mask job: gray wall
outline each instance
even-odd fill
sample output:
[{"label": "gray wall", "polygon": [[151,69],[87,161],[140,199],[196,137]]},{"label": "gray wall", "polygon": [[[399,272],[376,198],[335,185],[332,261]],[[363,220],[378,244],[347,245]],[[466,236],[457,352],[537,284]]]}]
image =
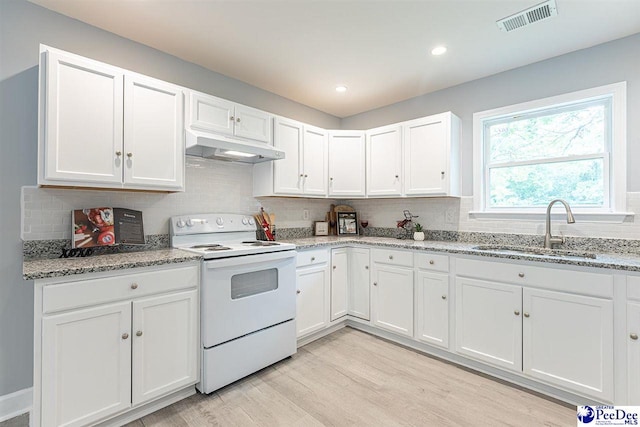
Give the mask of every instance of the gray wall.
[{"label": "gray wall", "polygon": [[640,170],[631,161],[640,157],[640,33],[632,36],[484,78],[343,119],[342,129],[365,129],[447,111],[451,111],[462,119],[463,126],[461,143],[462,161],[462,195],[471,196],[473,192],[472,167],[472,113],[556,95],[627,80],[628,176],[627,191],[640,191]]},{"label": "gray wall", "polygon": [[39,43],[45,44],[191,88],[326,128],[340,128],[340,120],[334,117],[171,56],[21,0],[0,0],[0,148],[0,254],[0,396],[32,386],[33,340],[33,283],[22,281],[22,244],[20,238],[21,217],[20,198],[21,185],[36,185],[37,136],[37,84]]}]

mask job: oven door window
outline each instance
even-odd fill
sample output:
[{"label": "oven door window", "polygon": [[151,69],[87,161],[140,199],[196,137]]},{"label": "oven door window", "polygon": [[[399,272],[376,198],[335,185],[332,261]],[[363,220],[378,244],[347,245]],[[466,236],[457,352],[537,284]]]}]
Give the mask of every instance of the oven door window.
[{"label": "oven door window", "polygon": [[265,270],[255,271],[235,275],[231,277],[231,298],[234,300],[276,290],[278,287],[278,269],[275,268]]}]

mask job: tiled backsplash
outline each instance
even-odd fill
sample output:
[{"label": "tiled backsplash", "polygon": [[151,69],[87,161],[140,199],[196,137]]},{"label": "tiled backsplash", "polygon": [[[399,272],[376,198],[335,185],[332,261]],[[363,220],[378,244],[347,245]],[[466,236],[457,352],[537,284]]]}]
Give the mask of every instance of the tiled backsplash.
[{"label": "tiled backsplash", "polygon": [[[394,228],[397,221],[403,219],[402,210],[407,209],[420,218],[415,219],[428,230],[539,235],[544,234],[544,220],[526,221],[473,219],[468,215],[473,206],[473,197],[451,198],[432,198],[344,200],[273,197],[256,198],[252,197],[252,169],[250,165],[187,157],[186,180],[187,191],[182,193],[159,193],[62,189],[23,187],[23,216],[22,235],[24,240],[71,239],[70,210],[89,207],[108,206],[128,208],[143,211],[146,235],[162,235],[168,233],[168,219],[174,215],[209,212],[236,212],[250,215],[257,212],[262,205],[267,212],[276,214],[276,230],[289,229],[310,230],[314,221],[324,220],[331,203],[352,205],[356,210],[360,219],[368,219],[371,228]],[[561,221],[553,221],[553,234],[563,232],[566,236],[608,238],[640,239],[640,225],[632,219],[629,223],[592,223],[579,221],[574,224],[567,224]],[[640,193],[627,193],[627,210],[640,214]]]}]

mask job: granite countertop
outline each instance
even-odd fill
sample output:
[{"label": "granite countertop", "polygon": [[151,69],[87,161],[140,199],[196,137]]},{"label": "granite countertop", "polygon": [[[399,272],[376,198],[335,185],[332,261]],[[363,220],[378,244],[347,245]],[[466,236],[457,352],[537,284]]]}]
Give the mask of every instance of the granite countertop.
[{"label": "granite countertop", "polygon": [[640,254],[599,253],[595,253],[595,259],[578,256],[561,256],[546,254],[515,253],[507,249],[503,250],[485,250],[477,249],[478,246],[488,246],[474,243],[443,241],[418,241],[381,237],[347,237],[329,236],[281,240],[285,242],[295,244],[297,249],[304,249],[345,245],[352,244],[359,244],[401,249],[422,250],[426,251],[483,256],[487,257],[570,265],[630,271],[640,271]]},{"label": "granite countertop", "polygon": [[177,249],[163,249],[157,250],[101,255],[82,258],[63,258],[32,260],[23,262],[23,279],[30,280],[67,276],[79,274],[119,270],[141,267],[155,266],[193,261],[197,261],[201,259],[200,255]]}]

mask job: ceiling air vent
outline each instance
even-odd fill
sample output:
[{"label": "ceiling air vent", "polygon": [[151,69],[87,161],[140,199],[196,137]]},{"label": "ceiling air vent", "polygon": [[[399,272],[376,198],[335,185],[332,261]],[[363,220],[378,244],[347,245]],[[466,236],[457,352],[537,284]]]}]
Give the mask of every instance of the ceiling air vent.
[{"label": "ceiling air vent", "polygon": [[549,0],[537,5],[496,21],[498,28],[506,33],[531,24],[535,22],[541,21],[557,15],[557,9],[555,0]]}]

